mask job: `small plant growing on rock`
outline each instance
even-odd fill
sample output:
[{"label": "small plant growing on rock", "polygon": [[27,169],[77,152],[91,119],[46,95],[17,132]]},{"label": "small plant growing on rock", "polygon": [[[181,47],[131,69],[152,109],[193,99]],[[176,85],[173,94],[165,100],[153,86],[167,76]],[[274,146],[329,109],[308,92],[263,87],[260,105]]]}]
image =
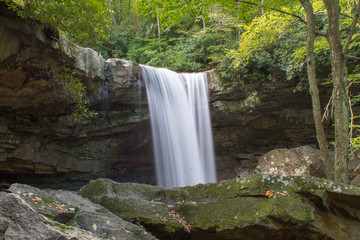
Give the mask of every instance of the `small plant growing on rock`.
[{"label": "small plant growing on rock", "polygon": [[55,83],[55,96],[57,100],[72,103],[72,115],[75,120],[79,120],[96,117],[97,113],[89,109],[89,100],[86,93],[86,86],[84,86],[80,79],[76,77],[76,72],[71,72],[69,68],[63,66],[63,71],[61,74],[57,74],[53,79]]},{"label": "small plant growing on rock", "polygon": [[248,96],[241,104],[242,109],[252,111],[260,102],[260,98],[258,96],[256,91],[249,94],[248,95]]}]

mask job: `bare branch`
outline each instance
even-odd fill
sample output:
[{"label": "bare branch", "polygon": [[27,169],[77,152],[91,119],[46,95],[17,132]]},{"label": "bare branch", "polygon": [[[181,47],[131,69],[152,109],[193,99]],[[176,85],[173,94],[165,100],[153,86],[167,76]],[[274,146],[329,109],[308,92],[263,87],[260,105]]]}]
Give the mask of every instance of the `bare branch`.
[{"label": "bare branch", "polygon": [[344,13],[340,13],[340,15],[346,17],[346,18],[355,19],[353,17],[349,15]]},{"label": "bare branch", "polygon": [[[330,114],[329,112],[331,107],[331,109],[333,108],[333,94],[332,94],[326,107],[323,115],[322,121],[324,121],[324,119],[327,119]],[[331,117],[329,118],[332,118],[333,112],[333,111],[332,109],[331,112]]]},{"label": "bare branch", "polygon": [[[268,8],[268,9],[281,13],[297,18],[299,21],[305,24],[306,24],[306,21],[300,16],[278,9],[274,8],[269,7],[271,8]],[[260,4],[253,2],[246,1],[240,0],[234,0],[237,2],[241,3],[248,4],[260,7],[265,7],[261,4]]]},{"label": "bare branch", "polygon": [[348,55],[345,56],[349,58],[360,59],[360,57],[359,57]]},{"label": "bare branch", "polygon": [[[349,15],[344,13],[340,13],[341,16],[351,19],[353,19],[355,18]],[[358,18],[357,22],[359,23],[360,22]]]}]

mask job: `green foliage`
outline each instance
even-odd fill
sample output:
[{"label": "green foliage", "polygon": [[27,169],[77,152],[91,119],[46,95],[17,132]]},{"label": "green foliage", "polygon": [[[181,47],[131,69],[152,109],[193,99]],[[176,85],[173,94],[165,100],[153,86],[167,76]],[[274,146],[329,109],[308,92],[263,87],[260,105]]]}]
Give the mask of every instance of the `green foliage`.
[{"label": "green foliage", "polygon": [[[169,68],[178,71],[202,71],[217,67],[225,81],[232,82],[274,81],[278,79],[299,80],[299,90],[307,89],[306,54],[305,42],[306,38],[306,25],[298,19],[306,19],[301,6],[296,0],[281,1],[267,0],[263,6],[260,0],[250,1],[256,5],[226,0],[218,1],[212,0],[202,1],[136,0],[138,1],[124,0],[121,4],[132,7],[133,12],[129,11],[128,7],[122,9],[122,20],[117,22],[118,39],[99,44],[99,48],[105,56],[125,58],[143,64]],[[317,73],[320,82],[329,82],[331,74],[329,55],[329,46],[325,38],[318,37],[315,44]],[[317,0],[312,3],[316,14],[317,29],[326,29],[327,19],[322,1]],[[160,18],[162,35],[162,40],[158,42],[156,18]],[[341,1],[342,7],[350,11],[349,2]],[[344,34],[350,22],[344,18]],[[261,14],[260,7],[265,10],[265,14]],[[284,12],[273,11],[274,8],[279,9]],[[355,42],[351,47],[358,49]],[[358,66],[353,59],[353,67]],[[136,24],[131,24],[136,18]],[[351,73],[353,68],[349,68]]]},{"label": "green foliage", "polygon": [[97,116],[97,113],[89,110],[89,100],[86,94],[86,87],[82,83],[80,79],[76,77],[76,72],[71,72],[69,68],[64,67],[63,72],[55,77],[55,86],[59,96],[64,100],[68,102],[73,103],[72,114],[75,120],[80,120]]},{"label": "green foliage", "polygon": [[122,58],[126,58],[128,52],[129,44],[132,41],[131,36],[128,31],[123,31],[116,27],[110,31],[109,35],[110,35],[109,39],[100,41],[97,41],[93,49],[101,53],[104,58],[106,59],[111,57]]},{"label": "green foliage", "polygon": [[[350,120],[351,120],[350,129],[351,129],[350,140],[350,148],[352,152],[353,153],[360,150],[360,116],[352,116]],[[349,86],[350,90],[352,86],[354,86],[358,87],[360,83],[360,74],[358,73],[356,74],[349,74],[348,76]],[[352,105],[351,107],[356,105],[359,104],[360,100],[360,95],[359,93],[352,96],[350,96]]]},{"label": "green foliage", "polygon": [[[350,139],[350,148],[352,153],[356,153],[355,152],[360,150],[360,124],[354,124],[354,123],[350,125],[350,127],[352,131],[352,136]],[[352,122],[358,122],[360,117],[360,116],[356,116],[352,118]]]},{"label": "green foliage", "polygon": [[108,38],[110,19],[108,5],[108,0],[78,0],[74,1],[66,0],[54,0],[50,1],[46,0],[0,0],[1,1],[5,1],[10,9],[14,10],[20,17],[34,19],[39,21],[47,27],[51,28],[55,28],[59,30],[69,38],[76,42],[78,44],[82,44],[86,42],[90,39],[104,39]]},{"label": "green foliage", "polygon": [[[307,89],[306,54],[306,26],[299,18],[305,19],[305,15],[301,6],[297,0],[265,0],[263,5],[261,0],[253,0],[248,4],[230,0],[214,0],[196,1],[182,0],[177,1],[165,0],[104,0],[80,0],[74,1],[64,0],[40,1],[22,0],[4,0],[23,17],[32,17],[52,26],[56,26],[68,36],[89,46],[102,53],[105,58],[112,57],[124,58],[138,63],[168,68],[178,71],[202,71],[217,67],[224,81],[233,82],[275,81],[280,79],[295,80],[299,82],[299,89]],[[324,37],[316,37],[315,48],[317,75],[320,83],[331,81],[330,54],[329,45]],[[324,33],[327,27],[327,17],[322,0],[311,1],[315,12],[317,30]],[[356,2],[355,0],[340,0],[341,8],[344,14],[351,15]],[[359,34],[355,33],[348,55],[356,56],[360,54]],[[356,58],[348,58],[349,74],[355,74],[360,68]],[[352,18],[341,16],[342,38],[346,33]],[[161,29],[161,41],[158,40],[156,18],[160,19]]]},{"label": "green foliage", "polygon": [[185,36],[181,38],[175,39],[171,42],[162,45],[162,51],[158,53],[153,47],[152,55],[153,54],[155,55],[149,59],[149,61],[145,64],[163,67],[170,68],[176,71],[200,71],[206,68],[206,66],[209,60],[208,58],[207,45],[205,38],[205,34],[202,34],[202,32],[198,32],[197,35],[192,34],[192,32],[187,32]]},{"label": "green foliage", "polygon": [[256,91],[248,95],[248,97],[241,103],[241,107],[245,110],[250,110],[250,111],[256,107],[260,102],[260,98],[258,96]]},{"label": "green foliage", "polygon": [[153,1],[145,0],[136,0],[133,5],[133,9],[137,14],[142,16],[146,16],[150,15],[154,18],[159,18],[162,25],[167,26],[174,26],[180,24],[184,18],[194,15],[201,15],[203,11],[208,5],[208,1],[204,1],[196,0],[192,1],[182,0],[175,1],[167,0],[151,0]]},{"label": "green foliage", "polygon": [[[305,19],[302,9],[298,3],[289,3],[289,5],[281,2],[282,6],[276,5],[271,5],[275,8],[289,13],[289,16],[277,11],[269,11],[262,15],[254,18],[252,22],[243,24],[243,30],[239,44],[237,49],[230,50],[229,55],[234,61],[233,66],[237,72],[240,72],[240,78],[244,81],[272,80],[279,79],[298,80],[299,84],[298,89],[307,88],[306,55],[306,25],[293,15],[295,15]],[[325,37],[317,36],[315,43],[316,72],[319,83],[327,82],[331,81],[330,47]],[[328,20],[322,1],[318,0],[312,2],[315,13],[316,27],[319,33],[327,29],[327,24]],[[342,34],[344,40],[349,26],[351,22],[351,18],[343,16],[341,20]],[[342,6],[345,14],[351,15],[353,1],[341,1]],[[348,58],[348,69],[349,73],[355,73],[358,66],[354,58]],[[353,42],[350,46],[349,55],[357,56],[359,52],[359,43]],[[268,3],[267,8],[270,9],[271,1],[264,1]],[[359,38],[358,34],[354,34],[353,40]],[[288,6],[294,6],[291,10]]]},{"label": "green foliage", "polygon": [[293,20],[292,18],[285,19],[277,13],[268,13],[270,14],[265,14],[254,20],[250,25],[244,26],[244,31],[241,36],[241,39],[239,43],[239,48],[230,52],[230,56],[235,59],[235,67],[238,67],[240,65],[247,65],[250,59],[267,46],[277,40],[277,36],[283,32],[284,32],[287,26],[290,25]]},{"label": "green foliage", "polygon": [[154,18],[150,15],[140,17],[136,16],[136,24],[134,24],[134,13],[129,12],[125,16],[123,13],[121,21],[117,20],[117,25],[114,26],[110,34],[112,36],[109,40],[97,42],[97,49],[106,57],[119,57],[143,64],[169,68],[176,71],[201,71],[216,67],[226,54],[227,50],[236,46],[237,36],[237,23],[236,19],[228,15],[219,7],[214,8],[207,13],[207,26],[203,29],[203,18],[200,16],[183,16],[181,24],[175,25],[168,24],[162,27],[162,38],[160,42],[157,37],[157,26]]}]

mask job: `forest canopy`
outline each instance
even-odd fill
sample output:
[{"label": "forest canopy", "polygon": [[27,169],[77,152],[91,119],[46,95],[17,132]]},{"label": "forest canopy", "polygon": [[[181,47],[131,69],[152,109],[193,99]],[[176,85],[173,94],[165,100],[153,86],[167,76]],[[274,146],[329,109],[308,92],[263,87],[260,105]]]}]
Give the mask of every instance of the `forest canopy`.
[{"label": "forest canopy", "polygon": [[83,45],[87,43],[91,39],[108,39],[111,26],[110,14],[109,10],[108,1],[90,0],[75,0],[77,1],[66,0],[0,0],[6,2],[10,9],[14,10],[21,18],[28,18],[40,21],[45,27],[54,28],[60,31],[70,39],[78,44]]},{"label": "forest canopy", "polygon": [[[47,26],[55,27],[70,39],[78,44],[100,51],[105,58],[114,57],[124,58],[138,63],[168,68],[177,71],[202,71],[217,67],[224,78],[230,81],[244,81],[249,82],[261,80],[273,81],[278,78],[295,79],[299,80],[299,89],[307,88],[306,69],[306,33],[305,14],[299,2],[294,0],[280,1],[269,0],[243,1],[216,0],[196,1],[184,0],[180,1],[160,0],[153,1],[145,0],[79,0],[75,1],[63,0],[3,0],[22,17],[35,19]],[[319,34],[315,42],[316,63],[319,81],[325,83],[331,81],[331,72],[329,55],[330,47],[325,38]],[[351,16],[356,1],[340,1],[343,14],[340,21],[344,36],[351,22]],[[349,52],[349,73],[354,75],[358,69],[356,57],[359,53],[359,33],[355,33]],[[316,15],[316,23],[319,30],[326,31],[327,19],[322,1],[316,0],[313,4]],[[357,79],[355,75],[351,79]]]}]

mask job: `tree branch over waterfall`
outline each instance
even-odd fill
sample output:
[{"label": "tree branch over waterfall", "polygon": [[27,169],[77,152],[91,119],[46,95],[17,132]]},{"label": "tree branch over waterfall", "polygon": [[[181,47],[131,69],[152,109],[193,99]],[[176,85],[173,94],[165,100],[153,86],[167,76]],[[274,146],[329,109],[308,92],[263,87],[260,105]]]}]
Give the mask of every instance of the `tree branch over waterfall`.
[{"label": "tree branch over waterfall", "polygon": [[240,0],[236,0],[236,2],[241,3],[253,5],[259,7],[270,9],[270,10],[285,14],[296,18],[301,22],[305,24],[306,24],[306,22],[301,16],[284,11],[276,8],[271,7],[267,7],[265,4],[261,4],[253,2],[246,1]]}]

